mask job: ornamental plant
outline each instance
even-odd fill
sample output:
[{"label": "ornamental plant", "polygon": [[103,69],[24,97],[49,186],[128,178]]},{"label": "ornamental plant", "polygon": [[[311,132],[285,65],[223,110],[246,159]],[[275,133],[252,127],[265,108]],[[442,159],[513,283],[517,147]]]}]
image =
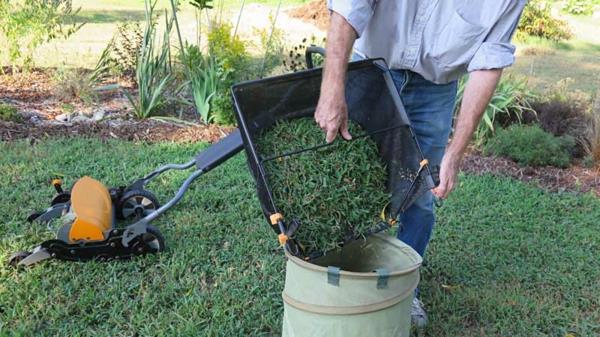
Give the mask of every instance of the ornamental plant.
[{"label": "ornamental plant", "polygon": [[485,144],[484,153],[508,157],[522,165],[535,166],[552,166],[564,168],[570,165],[572,158],[572,152],[575,145],[575,139],[570,136],[557,137],[543,130],[537,125],[519,125],[515,124],[506,129],[501,129],[497,132],[496,136],[492,138]]},{"label": "ornamental plant", "polygon": [[[265,162],[264,166],[276,205],[287,220],[297,220],[301,224],[294,237],[304,248],[305,252],[326,252],[338,247],[348,240],[365,235],[372,228],[380,223],[379,215],[390,199],[386,189],[386,170],[380,159],[376,144],[368,137],[348,141],[338,138],[332,145],[316,150]],[[280,122],[266,132],[257,141],[259,152],[265,155],[274,155],[322,144],[325,136],[311,117]],[[357,124],[350,123],[350,132],[355,136],[364,133]]]}]

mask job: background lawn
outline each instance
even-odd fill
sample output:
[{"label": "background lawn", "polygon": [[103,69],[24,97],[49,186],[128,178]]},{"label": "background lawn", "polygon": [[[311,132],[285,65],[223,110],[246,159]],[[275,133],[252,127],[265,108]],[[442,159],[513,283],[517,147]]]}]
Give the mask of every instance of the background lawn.
[{"label": "background lawn", "polygon": [[[128,262],[84,263],[50,261],[25,270],[13,270],[0,263],[0,336],[278,336],[282,309],[280,294],[283,287],[284,260],[273,233],[262,217],[243,155],[239,155],[199,180],[176,208],[155,222],[166,235],[168,250],[160,255],[138,258]],[[463,176],[459,188],[439,211],[439,223],[423,268],[422,294],[431,317],[431,326],[420,336],[568,336],[598,336],[600,331],[600,239],[599,235],[600,201],[589,195],[553,194],[506,178]],[[126,142],[77,139],[43,140],[31,146],[29,142],[0,143],[0,169],[4,175],[0,187],[0,259],[4,260],[13,251],[27,249],[54,234],[24,221],[30,210],[45,207],[53,193],[48,181],[54,173],[63,173],[68,186],[80,176],[88,174],[113,185],[124,184],[163,163],[186,161],[204,146],[163,143],[149,145]],[[150,187],[166,200],[186,175],[180,172],[159,179]]]},{"label": "background lawn", "polygon": [[[563,19],[567,20],[573,31],[575,37],[567,42],[553,43],[546,40],[530,39],[514,42],[517,46],[517,61],[507,72],[526,77],[533,88],[539,91],[544,91],[555,86],[559,80],[569,78],[573,80],[568,89],[581,91],[590,96],[595,97],[600,87],[600,36],[597,32],[600,25],[600,18],[562,15]],[[58,40],[46,44],[37,49],[35,56],[36,65],[44,67],[80,67],[93,68],[103,50],[115,32],[118,24],[127,21],[144,21],[144,0],[103,0],[95,1],[73,0],[74,7],[82,7],[81,11],[77,18],[77,22],[87,22],[83,28],[66,41]],[[269,15],[274,16],[278,0],[254,0],[246,2],[240,26],[240,35],[254,44],[249,48],[252,54],[261,57],[265,51],[259,50],[256,29],[270,29]],[[316,35],[319,39],[326,34],[315,27],[300,20],[280,17],[276,25],[285,31],[285,40],[289,47],[299,43],[302,39]],[[179,17],[184,39],[195,40],[196,26],[193,7],[184,2]],[[242,0],[225,0],[223,16],[235,24]],[[283,10],[310,2],[307,0],[283,0]],[[170,8],[169,0],[158,0],[158,8]],[[210,15],[217,13],[219,1],[215,1],[215,8]]]},{"label": "background lawn", "polygon": [[[101,0],[97,1],[79,0],[73,0],[73,7],[82,9],[76,18],[77,22],[85,22],[84,26],[67,40],[56,40],[46,44],[37,49],[34,56],[35,64],[42,67],[78,67],[93,68],[104,49],[117,30],[117,25],[127,21],[134,21],[143,22],[145,18],[144,5],[144,0]],[[239,27],[239,33],[243,38],[259,45],[256,29],[271,28],[270,16],[274,17],[279,0],[253,0],[245,2]],[[287,22],[280,17],[278,21],[278,28],[285,29],[287,40],[290,45],[300,43],[303,38],[315,35],[321,37],[325,34],[309,24],[296,19],[293,23]],[[196,28],[195,9],[185,1],[180,1],[182,5],[178,16],[183,38],[189,41],[195,41],[196,35]],[[224,0],[223,18],[235,25],[237,20],[242,2],[241,0]],[[283,0],[282,5],[282,11],[309,2],[308,0]],[[172,10],[169,0],[158,0],[156,14],[162,14],[164,9]],[[215,16],[220,13],[219,0],[215,0],[210,15]],[[257,50],[257,46],[250,46],[253,53],[259,55],[263,55],[264,51]],[[207,20],[203,17],[202,29],[206,34],[207,28]],[[164,16],[159,22],[160,27],[164,26]]]}]

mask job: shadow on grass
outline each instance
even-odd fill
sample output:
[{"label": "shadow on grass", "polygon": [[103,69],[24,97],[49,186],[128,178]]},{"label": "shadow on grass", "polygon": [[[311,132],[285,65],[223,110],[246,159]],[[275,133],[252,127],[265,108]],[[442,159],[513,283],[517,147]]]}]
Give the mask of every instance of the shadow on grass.
[{"label": "shadow on grass", "polygon": [[122,22],[128,20],[141,21],[145,19],[145,14],[143,10],[86,10],[81,12],[73,19],[77,23],[105,23]]}]

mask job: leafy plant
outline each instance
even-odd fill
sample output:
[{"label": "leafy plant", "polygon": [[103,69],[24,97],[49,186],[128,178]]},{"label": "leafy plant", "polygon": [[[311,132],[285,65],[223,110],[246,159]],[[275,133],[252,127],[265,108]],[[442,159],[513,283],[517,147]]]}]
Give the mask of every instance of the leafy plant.
[{"label": "leafy plant", "polygon": [[541,0],[530,0],[527,4],[522,14],[517,35],[518,38],[526,35],[535,36],[555,41],[567,40],[572,37],[571,29],[566,21],[553,17],[551,11],[551,4]]},{"label": "leafy plant", "polygon": [[[510,75],[503,77],[499,83],[493,96],[483,115],[482,120],[476,130],[474,136],[476,145],[481,146],[487,139],[493,135],[498,124],[505,126],[515,123],[521,123],[524,113],[529,112],[535,114],[535,112],[531,109],[530,102],[535,96],[529,88],[526,80],[516,78]],[[461,104],[466,83],[465,77],[459,83],[456,108],[459,109]]]},{"label": "leafy plant", "polygon": [[536,98],[531,104],[531,107],[535,113],[527,112],[524,117],[526,123],[538,123],[544,131],[549,132],[556,136],[569,135],[576,139],[577,143],[573,153],[576,158],[580,158],[584,157],[590,144],[589,133],[589,129],[592,122],[592,117],[590,113],[590,101],[588,96],[578,92],[570,90],[569,85],[572,81],[571,79],[564,79],[559,81],[544,93],[543,97]]},{"label": "leafy plant", "polygon": [[135,97],[126,91],[126,95],[134,108],[136,117],[142,119],[150,117],[155,112],[157,108],[164,104],[165,100],[164,94],[173,77],[170,67],[170,35],[173,25],[173,17],[168,18],[165,13],[166,25],[162,40],[159,44],[156,37],[157,33],[154,18],[154,9],[157,1],[150,3],[150,0],[145,0],[146,16],[146,20],[143,38],[141,47],[137,61],[136,70],[136,81],[138,89],[137,97]]},{"label": "leafy plant", "polygon": [[600,10],[600,0],[567,0],[562,3],[562,10],[574,15],[592,15],[595,11]]},{"label": "leafy plant", "polygon": [[[285,57],[282,63],[285,68],[288,72],[296,72],[301,70],[305,70],[307,66],[305,63],[305,55],[306,49],[310,46],[317,46],[317,39],[314,35],[309,38],[311,39],[304,38],[300,44],[293,46],[285,53]],[[322,65],[324,61],[323,57],[320,55],[314,55],[313,60],[314,67],[318,67]],[[326,38],[324,38],[320,41],[323,46],[326,42]]]},{"label": "leafy plant", "polygon": [[249,54],[246,48],[246,43],[237,36],[232,36],[232,25],[228,23],[215,23],[212,26],[208,35],[208,44],[209,54],[220,62],[222,72],[229,75],[228,78],[233,81],[248,79],[248,74],[243,71],[248,68],[249,61]]},{"label": "leafy plant", "polygon": [[113,38],[112,53],[112,62],[114,63],[114,67],[119,75],[129,79],[134,79],[136,75],[136,68],[137,62],[144,39],[144,32],[139,22],[125,22],[117,25],[117,31]]},{"label": "leafy plant", "polygon": [[109,42],[101,54],[92,72],[88,75],[90,83],[93,85],[97,84],[103,80],[109,73],[115,69],[117,62],[113,59],[112,54],[115,45],[113,37]]},{"label": "leafy plant", "polygon": [[0,103],[0,120],[4,121],[17,122],[21,122],[22,120],[22,116],[18,113],[17,108],[10,105],[4,103]]},{"label": "leafy plant", "polygon": [[496,136],[488,140],[484,148],[484,153],[508,157],[523,165],[538,166],[543,166],[550,165],[558,167],[568,167],[571,161],[571,152],[575,145],[575,139],[570,136],[557,137],[543,130],[537,125],[513,125],[505,129],[498,130]]},{"label": "leafy plant", "polygon": [[197,36],[198,46],[202,46],[201,36],[202,38],[202,16],[203,12],[206,13],[207,18],[210,24],[210,18],[208,18],[208,10],[213,8],[212,0],[190,0],[190,4],[196,9],[196,21],[197,33],[196,31]]},{"label": "leafy plant", "polygon": [[577,139],[577,145],[574,153],[576,157],[583,157],[585,154],[585,150],[587,139],[587,132],[592,122],[591,117],[587,112],[566,101],[552,100],[547,101],[540,101],[532,103],[532,108],[537,112],[537,120],[543,130],[557,136],[569,135]]},{"label": "leafy plant", "polygon": [[231,94],[228,88],[225,88],[218,91],[212,100],[212,111],[213,121],[218,124],[227,126],[236,124],[236,120]]},{"label": "leafy plant", "polygon": [[[385,185],[386,179],[386,171],[378,155],[377,145],[368,137],[351,141],[338,140],[331,146],[323,149],[286,157],[273,161],[267,161],[264,165],[276,205],[287,220],[297,219],[301,224],[294,237],[305,247],[306,252],[324,252],[338,247],[346,238],[364,234],[381,220],[377,217],[389,200]],[[257,146],[262,153],[275,155],[324,143],[324,135],[312,118],[301,118],[278,123],[257,140]],[[350,122],[350,133],[361,134],[360,127]]]},{"label": "leafy plant", "polygon": [[86,104],[91,104],[96,97],[96,95],[93,89],[92,74],[80,69],[73,69],[61,68],[56,71],[53,77],[55,84],[54,92],[58,99],[62,101],[68,101],[79,100]]},{"label": "leafy plant", "polygon": [[209,124],[212,120],[211,109],[211,100],[217,91],[220,81],[217,62],[211,57],[202,54],[199,47],[195,45],[186,45],[185,52],[181,54],[183,59],[182,62],[186,70],[194,105],[202,121]]},{"label": "leafy plant", "polygon": [[591,122],[588,129],[587,135],[588,145],[587,149],[588,155],[591,159],[595,165],[600,167],[600,97],[597,97],[594,107],[592,111]]},{"label": "leafy plant", "polygon": [[7,1],[0,1],[0,32],[5,38],[7,45],[3,50],[7,53],[9,63],[14,69],[18,67],[28,69],[33,63],[33,53],[37,47],[46,42],[59,38],[67,38],[79,30],[84,24],[76,24],[73,19],[81,9],[73,10],[72,0],[37,0]]}]

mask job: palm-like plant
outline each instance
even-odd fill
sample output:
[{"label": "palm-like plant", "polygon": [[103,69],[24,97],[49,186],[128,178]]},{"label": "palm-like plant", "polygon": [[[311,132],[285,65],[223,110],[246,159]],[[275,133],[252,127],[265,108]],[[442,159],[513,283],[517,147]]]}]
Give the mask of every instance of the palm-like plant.
[{"label": "palm-like plant", "polygon": [[219,82],[218,73],[216,62],[213,58],[205,56],[203,59],[203,65],[199,68],[191,71],[190,75],[191,89],[195,107],[202,120],[206,123],[210,123],[213,117],[210,114],[211,101],[217,91]]},{"label": "palm-like plant", "polygon": [[127,97],[133,106],[136,117],[143,119],[149,117],[154,113],[156,109],[164,103],[164,92],[173,79],[169,64],[170,54],[170,35],[173,24],[173,17],[166,19],[166,26],[161,45],[159,45],[156,36],[156,24],[154,21],[154,10],[157,0],[152,3],[146,0],[146,25],[143,37],[142,45],[139,53],[136,68],[136,80],[138,87],[138,94],[134,98],[130,93],[126,92]]}]

